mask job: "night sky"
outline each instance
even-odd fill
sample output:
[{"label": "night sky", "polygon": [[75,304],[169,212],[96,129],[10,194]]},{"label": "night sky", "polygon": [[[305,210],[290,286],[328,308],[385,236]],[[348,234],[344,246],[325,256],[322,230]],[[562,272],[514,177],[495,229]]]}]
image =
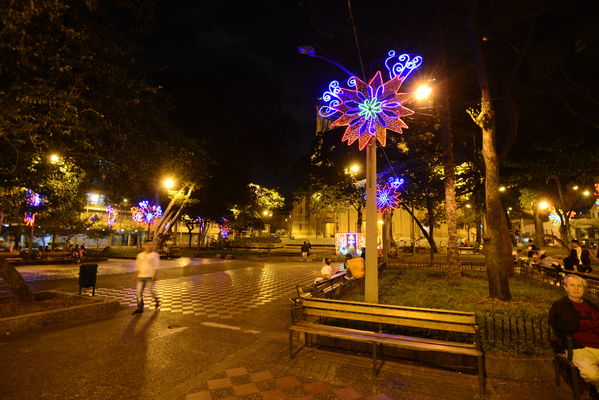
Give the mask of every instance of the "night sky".
[{"label": "night sky", "polygon": [[[345,79],[343,71],[321,60],[299,55],[297,46],[313,45],[321,55],[336,59],[352,71],[360,72],[346,1],[283,0],[279,1],[158,1],[155,31],[145,46],[149,62],[163,68],[157,79],[170,97],[174,122],[185,134],[206,139],[209,153],[219,164],[212,172],[215,178],[242,187],[249,182],[280,188],[288,197],[292,191],[291,170],[294,161],[309,153],[315,129],[315,107],[321,94],[331,79]],[[417,3],[354,0],[353,5],[367,76],[382,67],[387,50],[392,49],[424,55],[424,66],[409,79],[417,80],[434,75],[438,56],[435,52],[436,18],[447,18],[464,31],[465,16],[457,12],[453,18],[447,2],[424,1]],[[537,140],[535,135],[558,125],[590,135],[595,134],[563,111],[554,98],[542,94],[536,77],[528,77],[523,71],[514,90],[523,101],[520,105],[521,130],[518,137]],[[445,36],[443,40],[451,45],[446,80],[451,87],[455,129],[462,123],[467,130],[476,130],[464,111],[481,96],[471,64],[472,56],[467,39],[461,31],[461,37]],[[597,16],[597,7],[586,1],[573,1],[581,7],[571,5],[558,11],[548,6],[537,22],[534,41],[556,46],[551,42],[571,33],[581,19]],[[481,34],[491,38],[484,46],[491,65],[509,68],[514,58],[497,33],[487,32],[484,17],[494,24],[496,10],[489,6],[482,17]],[[534,109],[539,96],[545,96],[549,111],[559,119],[544,123],[542,108]],[[514,20],[526,27],[526,12],[511,6],[507,10],[514,13]],[[580,76],[595,76],[592,85],[597,85],[596,75],[588,75],[589,67]],[[499,122],[498,135],[501,140],[503,126]],[[498,116],[502,115],[502,104],[498,101]],[[490,68],[491,75],[503,70]],[[523,148],[514,145],[513,153]]]}]

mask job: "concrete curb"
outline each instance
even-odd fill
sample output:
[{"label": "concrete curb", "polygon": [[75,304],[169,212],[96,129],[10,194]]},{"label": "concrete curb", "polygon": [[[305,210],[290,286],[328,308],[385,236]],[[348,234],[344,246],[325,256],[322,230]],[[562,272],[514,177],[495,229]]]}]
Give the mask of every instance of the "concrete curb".
[{"label": "concrete curb", "polygon": [[60,296],[69,296],[84,297],[89,300],[89,303],[75,306],[46,311],[32,313],[10,317],[0,318],[0,335],[7,335],[20,332],[24,332],[46,326],[51,326],[71,322],[101,319],[116,313],[120,308],[119,300],[106,299],[99,297],[93,297],[81,296],[76,294],[53,290],[48,290],[40,293],[54,293]]}]

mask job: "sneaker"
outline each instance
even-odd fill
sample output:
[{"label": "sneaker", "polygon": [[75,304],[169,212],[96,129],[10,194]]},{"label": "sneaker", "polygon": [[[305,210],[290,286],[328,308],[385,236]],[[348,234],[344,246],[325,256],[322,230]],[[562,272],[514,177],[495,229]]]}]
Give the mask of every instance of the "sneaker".
[{"label": "sneaker", "polygon": [[140,308],[136,309],[136,310],[132,312],[132,315],[143,313],[145,311],[142,309],[138,309]]}]

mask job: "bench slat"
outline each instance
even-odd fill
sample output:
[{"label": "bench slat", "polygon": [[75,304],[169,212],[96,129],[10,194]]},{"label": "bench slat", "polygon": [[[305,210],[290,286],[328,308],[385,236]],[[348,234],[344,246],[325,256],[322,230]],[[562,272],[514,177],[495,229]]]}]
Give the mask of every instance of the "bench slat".
[{"label": "bench slat", "polygon": [[330,310],[343,311],[357,313],[372,314],[423,320],[429,320],[443,322],[448,322],[458,324],[468,324],[472,325],[476,324],[476,317],[473,315],[454,315],[443,313],[429,312],[400,308],[377,307],[331,302],[324,303],[310,299],[303,302],[306,309],[316,308],[324,310]]},{"label": "bench slat", "polygon": [[410,307],[393,305],[385,304],[371,303],[351,301],[341,300],[323,299],[319,299],[315,298],[310,301],[324,303],[336,303],[346,305],[370,306],[378,310],[379,308],[390,309],[407,310],[420,311],[443,314],[469,316],[476,317],[474,312],[461,311],[457,310],[437,309],[416,307]]},{"label": "bench slat", "polygon": [[476,343],[471,343],[448,341],[419,337],[406,336],[393,334],[359,330],[350,328],[340,327],[307,322],[300,322],[293,325],[300,328],[330,330],[336,331],[359,334],[367,333],[371,337],[385,339],[398,339],[404,341],[413,341],[421,343],[428,343],[433,344],[467,348],[472,349],[476,349]]},{"label": "bench slat", "polygon": [[369,343],[377,343],[414,350],[423,351],[436,351],[454,354],[473,356],[480,356],[482,353],[478,350],[455,346],[433,344],[429,343],[424,343],[411,340],[406,340],[387,338],[374,338],[368,331],[363,334],[351,333],[339,331],[325,330],[314,328],[303,327],[295,325],[290,328],[290,330],[329,337]]},{"label": "bench slat", "polygon": [[380,323],[413,327],[449,331],[473,334],[477,332],[476,331],[473,325],[464,325],[441,322],[437,322],[422,320],[418,320],[399,317],[394,317],[372,314],[362,314],[312,308],[304,308],[304,314],[316,316],[327,317],[360,321]]}]

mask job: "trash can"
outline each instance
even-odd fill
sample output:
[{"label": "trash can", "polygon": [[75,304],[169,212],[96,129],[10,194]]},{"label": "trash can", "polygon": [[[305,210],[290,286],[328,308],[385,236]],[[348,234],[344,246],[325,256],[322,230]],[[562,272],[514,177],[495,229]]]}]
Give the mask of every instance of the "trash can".
[{"label": "trash can", "polygon": [[97,275],[98,264],[81,264],[79,272],[79,294],[81,294],[81,288],[88,288],[92,287],[92,296],[96,295],[95,294],[95,290]]}]

